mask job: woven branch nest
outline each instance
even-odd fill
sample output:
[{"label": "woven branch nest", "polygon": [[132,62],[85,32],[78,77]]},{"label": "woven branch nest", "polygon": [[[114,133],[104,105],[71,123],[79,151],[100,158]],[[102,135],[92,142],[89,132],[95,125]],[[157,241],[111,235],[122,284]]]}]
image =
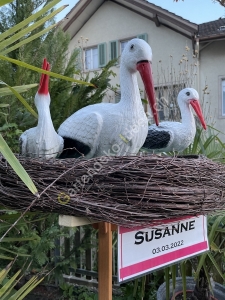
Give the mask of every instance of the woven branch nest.
[{"label": "woven branch nest", "polygon": [[56,160],[46,161],[35,159],[26,158],[18,156],[19,160],[33,180],[38,190],[40,197],[34,196],[17,176],[4,158],[0,155],[0,204],[18,210],[25,210],[31,203],[36,198],[31,208],[32,211],[54,212],[67,215],[84,216],[100,221],[105,221],[127,227],[133,227],[139,225],[145,225],[155,221],[190,215],[194,216],[200,214],[210,214],[225,208],[225,166],[214,162],[203,157],[194,156],[190,158],[166,157],[150,155],[148,156],[111,157],[104,157],[87,160],[76,159]]}]

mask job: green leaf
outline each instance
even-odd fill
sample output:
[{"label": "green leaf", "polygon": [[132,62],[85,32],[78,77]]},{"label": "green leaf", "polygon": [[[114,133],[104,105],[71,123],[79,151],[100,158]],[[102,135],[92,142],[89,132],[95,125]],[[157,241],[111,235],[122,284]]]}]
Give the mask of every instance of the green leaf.
[{"label": "green leaf", "polygon": [[13,153],[3,138],[1,134],[0,135],[0,151],[5,158],[11,166],[16,173],[20,178],[26,185],[32,193],[38,196],[38,192],[36,187],[24,168],[23,167]]},{"label": "green leaf", "polygon": [[[28,294],[38,285],[44,280],[44,277],[39,280],[37,281],[36,279],[33,283],[32,281],[32,284],[28,284],[30,285],[28,286],[25,285],[26,291],[24,291],[24,293],[16,300],[20,300],[24,299],[24,297]],[[14,300],[14,298],[12,299],[8,299],[10,300]],[[22,287],[19,291],[24,288]],[[36,278],[37,280],[37,277]]]},{"label": "green leaf", "polygon": [[[59,0],[54,0],[52,1],[41,9],[41,10],[27,18],[15,26],[14,26],[3,33],[0,34],[0,41],[1,41],[7,38],[7,37],[11,36],[16,32],[20,30],[22,28],[26,26],[30,23],[34,21],[34,20],[38,18],[53,7],[61,1]],[[13,2],[11,1],[10,1],[8,2]]]},{"label": "green leaf", "polygon": [[0,0],[0,7],[5,5],[6,4],[11,3],[9,2],[13,2],[13,0]]},{"label": "green leaf", "polygon": [[13,260],[15,258],[7,256],[3,255],[0,255],[0,259]]},{"label": "green leaf", "polygon": [[12,51],[19,48],[24,45],[43,35],[55,27],[59,24],[59,22],[57,23],[52,25],[41,31],[36,34],[35,34],[30,37],[25,39],[18,43],[17,43],[13,46],[7,49],[0,52],[3,55],[7,54]]},{"label": "green leaf", "polygon": [[210,251],[208,254],[208,256],[210,259],[212,263],[216,269],[218,273],[221,277],[224,281],[225,280],[225,276],[224,275],[221,271],[221,270],[216,261]]},{"label": "green leaf", "polygon": [[166,267],[165,270],[165,275],[166,289],[166,300],[169,300],[170,294],[170,282],[169,271],[169,267]]},{"label": "green leaf", "polygon": [[1,240],[2,244],[4,242],[16,242],[14,241],[18,242],[23,241],[29,241],[36,240],[38,239],[34,237],[28,238],[14,238],[6,237]]},{"label": "green leaf", "polygon": [[182,280],[183,290],[183,299],[186,300],[186,269],[185,267],[186,263],[184,262],[182,262],[181,265]]},{"label": "green leaf", "polygon": [[22,62],[18,60],[3,56],[4,55],[0,55],[0,59],[13,63],[22,67],[27,68],[31,70],[36,71],[36,72],[46,74],[50,76],[72,82],[89,86],[96,87],[91,83],[79,80],[65,76],[52,72],[44,70],[40,68],[38,68],[24,62]]},{"label": "green leaf", "polygon": [[10,262],[5,268],[0,271],[0,283],[2,283],[2,282],[6,277],[11,268],[13,262]]},{"label": "green leaf", "polygon": [[[0,43],[0,50],[4,49],[9,46],[9,45],[14,43],[18,40],[22,38],[32,31],[37,28],[44,23],[55,16],[57,14],[62,11],[65,7],[64,5],[45,17],[41,18],[41,20],[34,22],[34,24],[25,28],[26,29],[21,30],[17,33],[8,38]],[[17,27],[17,24],[16,26],[13,27]]]},{"label": "green leaf", "polygon": [[21,272],[21,270],[18,270],[16,274],[14,274],[14,276],[7,281],[0,290],[0,297],[2,297],[13,284],[14,283],[16,279],[19,275]]},{"label": "green leaf", "polygon": [[176,265],[172,265],[171,268],[172,279],[173,293],[174,294],[176,283]]},{"label": "green leaf", "polygon": [[[16,92],[21,93],[25,92],[33,88],[38,86],[38,84],[36,83],[32,84],[24,85],[20,86],[16,86],[12,87]],[[5,87],[7,88],[0,88],[0,94],[1,98],[3,96],[11,95],[14,94],[9,87]],[[10,105],[8,104],[0,104],[0,108],[3,107],[7,107]]]},{"label": "green leaf", "polygon": [[15,89],[4,82],[0,80],[0,84],[3,84],[7,86],[10,90],[21,102],[27,109],[35,118],[38,118],[37,114],[27,102]]},{"label": "green leaf", "polygon": [[[0,247],[0,249],[5,251],[16,255],[17,256],[30,257],[31,255],[19,253],[19,252],[12,251],[4,247]],[[12,259],[14,258],[9,258]]]},{"label": "green leaf", "polygon": [[219,252],[220,250],[220,248],[215,244],[217,243],[213,242],[210,244],[210,248],[212,251]]},{"label": "green leaf", "polygon": [[133,297],[137,297],[136,296],[138,285],[138,279],[135,279],[134,284],[133,293]]}]

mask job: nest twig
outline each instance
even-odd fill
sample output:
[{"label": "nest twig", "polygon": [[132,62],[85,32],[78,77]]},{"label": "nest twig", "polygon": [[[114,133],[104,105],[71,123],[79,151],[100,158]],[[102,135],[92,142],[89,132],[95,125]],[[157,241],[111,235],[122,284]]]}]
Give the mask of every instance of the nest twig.
[{"label": "nest twig", "polygon": [[[194,216],[200,214],[211,214],[216,211],[224,209],[225,205],[225,166],[202,157],[193,157],[189,159],[176,157],[164,157],[153,155],[147,156],[111,157],[102,157],[88,160],[72,159],[47,161],[18,157],[20,161],[34,182],[41,196],[34,203],[30,210],[49,212],[55,212],[66,215],[83,216],[128,227],[148,224],[154,221],[189,215]],[[35,198],[14,172],[4,158],[0,155],[0,204],[18,210],[25,210]]]}]

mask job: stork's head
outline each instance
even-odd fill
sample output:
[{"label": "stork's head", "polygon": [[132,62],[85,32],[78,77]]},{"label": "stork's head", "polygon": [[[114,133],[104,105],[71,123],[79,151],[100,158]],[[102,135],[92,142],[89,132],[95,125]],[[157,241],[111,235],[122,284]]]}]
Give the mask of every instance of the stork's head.
[{"label": "stork's head", "polygon": [[195,89],[191,88],[186,88],[182,90],[181,90],[178,95],[178,103],[180,106],[182,102],[192,106],[196,113],[204,129],[208,128],[207,127],[204,118],[199,101],[199,95],[197,91]]},{"label": "stork's head", "polygon": [[131,40],[130,40],[124,49],[121,58],[121,63],[132,73],[139,71],[143,81],[148,99],[156,124],[157,126],[159,122],[156,108],[156,102],[152,72],[151,66],[152,58],[152,52],[151,48],[148,43],[141,39],[136,38]]},{"label": "stork's head", "polygon": [[[39,88],[35,96],[35,105],[37,106],[39,101],[45,101],[49,106],[50,102],[49,87],[49,75],[45,74],[42,73],[41,76],[39,86]],[[42,69],[48,71],[50,70],[50,65],[47,61],[46,58],[44,58],[42,66]]]}]

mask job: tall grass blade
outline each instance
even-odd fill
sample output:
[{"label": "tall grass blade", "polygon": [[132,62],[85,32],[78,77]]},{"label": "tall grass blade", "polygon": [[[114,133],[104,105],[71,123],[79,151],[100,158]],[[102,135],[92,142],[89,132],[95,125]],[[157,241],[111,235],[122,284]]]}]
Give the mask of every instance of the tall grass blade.
[{"label": "tall grass blade", "polygon": [[186,267],[185,269],[186,263],[184,262],[182,262],[181,265],[182,281],[183,289],[183,300],[184,300],[188,299],[186,297],[186,289],[187,291],[186,286]]},{"label": "tall grass blade", "polygon": [[53,77],[61,79],[72,82],[89,86],[96,87],[91,83],[80,80],[75,79],[70,77],[65,76],[52,72],[44,70],[40,68],[38,68],[24,62],[1,55],[0,54],[0,59],[13,63],[22,67],[27,68],[31,70],[36,71],[36,72],[46,74]]},{"label": "tall grass blade", "polygon": [[45,17],[44,17],[37,21],[32,25],[29,26],[15,34],[0,43],[0,51],[4,49],[10,45],[14,43],[18,40],[22,38],[46,22],[64,9],[67,6],[62,6]]},{"label": "tall grass blade", "polygon": [[18,270],[14,276],[10,278],[7,282],[7,283],[4,284],[0,290],[0,297],[2,297],[7,291],[15,281],[17,277],[18,277],[21,272],[21,270]]},{"label": "tall grass blade", "polygon": [[20,42],[15,44],[15,45],[0,52],[3,55],[10,53],[10,52],[15,50],[16,49],[17,49],[26,44],[43,35],[55,27],[58,26],[59,22],[57,23],[52,25],[45,29],[41,31],[36,34],[35,34],[30,37],[25,39]]},{"label": "tall grass blade", "polygon": [[0,151],[5,158],[16,173],[29,189],[33,194],[38,195],[38,193],[37,189],[34,184],[32,180],[29,176],[26,171],[15,156],[3,138],[1,134],[0,135]]},{"label": "tall grass blade", "polygon": [[[29,23],[33,22],[33,21],[41,16],[46,12],[52,8],[62,0],[53,0],[45,6],[40,10],[34,14],[24,20],[18,24],[10,28],[6,31],[0,34],[0,41],[1,41],[12,35],[16,32],[20,30],[22,28],[29,25]],[[11,2],[13,1],[8,1]]]},{"label": "tall grass blade", "polygon": [[10,90],[20,101],[32,115],[36,118],[38,118],[37,114],[27,102],[15,89],[4,82],[0,80],[0,84],[6,85]]},{"label": "tall grass blade", "polygon": [[169,272],[170,268],[168,267],[166,267],[165,270],[165,274],[166,290],[166,300],[170,300],[170,281]]},{"label": "tall grass blade", "polygon": [[5,5],[11,2],[13,2],[13,0],[1,0],[0,3],[0,7]]},{"label": "tall grass blade", "polygon": [[[36,83],[32,84],[31,84],[19,86],[10,87],[13,88],[16,92],[21,93],[26,92],[31,89],[38,86],[38,84]],[[0,88],[0,95],[1,97],[4,96],[10,95],[14,94],[10,88],[8,87],[4,87],[6,88]],[[3,107],[1,103],[0,107]],[[9,106],[9,104],[5,104],[8,106]]]}]

